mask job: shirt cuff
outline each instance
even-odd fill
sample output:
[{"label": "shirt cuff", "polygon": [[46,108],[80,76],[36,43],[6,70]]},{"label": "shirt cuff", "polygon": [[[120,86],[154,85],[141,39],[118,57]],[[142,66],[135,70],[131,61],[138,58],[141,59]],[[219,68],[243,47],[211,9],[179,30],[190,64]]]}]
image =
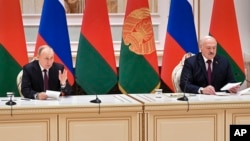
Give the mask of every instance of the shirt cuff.
[{"label": "shirt cuff", "polygon": [[203,89],[205,88],[201,87],[198,89],[198,93],[201,94],[203,94]]}]

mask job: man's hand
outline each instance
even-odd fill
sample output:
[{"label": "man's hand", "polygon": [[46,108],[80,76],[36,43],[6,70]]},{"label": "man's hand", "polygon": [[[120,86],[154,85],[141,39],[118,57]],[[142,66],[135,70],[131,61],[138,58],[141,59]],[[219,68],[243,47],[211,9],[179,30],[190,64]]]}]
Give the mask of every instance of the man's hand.
[{"label": "man's hand", "polygon": [[235,86],[229,89],[228,91],[231,93],[237,93],[240,87],[240,85],[236,85],[238,86]]},{"label": "man's hand", "polygon": [[62,73],[60,69],[59,72],[59,78],[61,85],[66,85],[67,75],[67,71],[65,68]]},{"label": "man's hand", "polygon": [[213,86],[209,85],[206,87],[204,87],[202,93],[205,94],[211,95],[215,95],[215,90]]},{"label": "man's hand", "polygon": [[46,100],[48,97],[45,92],[41,92],[37,94],[37,99],[40,100]]}]

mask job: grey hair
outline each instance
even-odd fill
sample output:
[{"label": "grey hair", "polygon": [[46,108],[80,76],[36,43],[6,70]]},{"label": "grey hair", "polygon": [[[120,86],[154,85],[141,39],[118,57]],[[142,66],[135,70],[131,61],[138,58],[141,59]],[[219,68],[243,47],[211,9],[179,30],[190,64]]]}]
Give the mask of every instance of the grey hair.
[{"label": "grey hair", "polygon": [[43,50],[48,49],[52,50],[54,52],[53,48],[49,47],[51,46],[45,45],[43,45],[39,47],[38,52],[38,57],[42,52]]}]

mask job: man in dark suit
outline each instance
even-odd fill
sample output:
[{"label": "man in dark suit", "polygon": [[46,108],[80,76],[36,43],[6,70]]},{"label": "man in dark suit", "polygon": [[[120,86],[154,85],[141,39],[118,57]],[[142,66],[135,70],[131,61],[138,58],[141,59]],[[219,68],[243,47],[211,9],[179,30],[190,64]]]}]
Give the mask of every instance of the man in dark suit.
[{"label": "man in dark suit", "polygon": [[62,64],[56,63],[54,61],[54,52],[52,48],[46,45],[42,45],[38,50],[38,52],[37,59],[27,64],[23,67],[23,73],[22,80],[21,91],[24,97],[33,99],[37,99],[44,100],[48,98],[49,97],[45,94],[46,90],[61,91],[61,95],[70,95],[71,93],[71,87],[68,83],[67,78],[67,72]]},{"label": "man in dark suit", "polygon": [[[200,48],[200,53],[185,60],[184,66],[181,75],[180,86],[182,90],[182,91],[190,93],[211,94],[215,94],[215,92],[218,92],[225,85],[230,82],[235,82],[235,80],[228,60],[222,56],[216,55],[217,47],[217,42],[214,37],[208,36],[206,36],[201,40],[199,50]],[[227,90],[231,93],[236,93],[241,85],[239,85]],[[208,62],[210,62],[210,68]],[[210,60],[212,61],[207,61]]]}]

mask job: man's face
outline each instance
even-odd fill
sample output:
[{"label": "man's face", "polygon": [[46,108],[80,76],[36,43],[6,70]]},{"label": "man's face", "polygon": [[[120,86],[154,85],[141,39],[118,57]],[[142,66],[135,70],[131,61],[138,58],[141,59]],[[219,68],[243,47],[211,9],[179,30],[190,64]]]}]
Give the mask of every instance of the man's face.
[{"label": "man's face", "polygon": [[201,50],[202,55],[204,56],[209,60],[213,59],[215,57],[217,50],[217,42],[213,39],[209,39],[211,38],[207,39],[206,39],[201,46],[200,50]]},{"label": "man's face", "polygon": [[49,69],[52,65],[54,61],[54,52],[52,50],[48,49],[44,49],[38,57],[39,62],[41,66],[45,69]]}]

